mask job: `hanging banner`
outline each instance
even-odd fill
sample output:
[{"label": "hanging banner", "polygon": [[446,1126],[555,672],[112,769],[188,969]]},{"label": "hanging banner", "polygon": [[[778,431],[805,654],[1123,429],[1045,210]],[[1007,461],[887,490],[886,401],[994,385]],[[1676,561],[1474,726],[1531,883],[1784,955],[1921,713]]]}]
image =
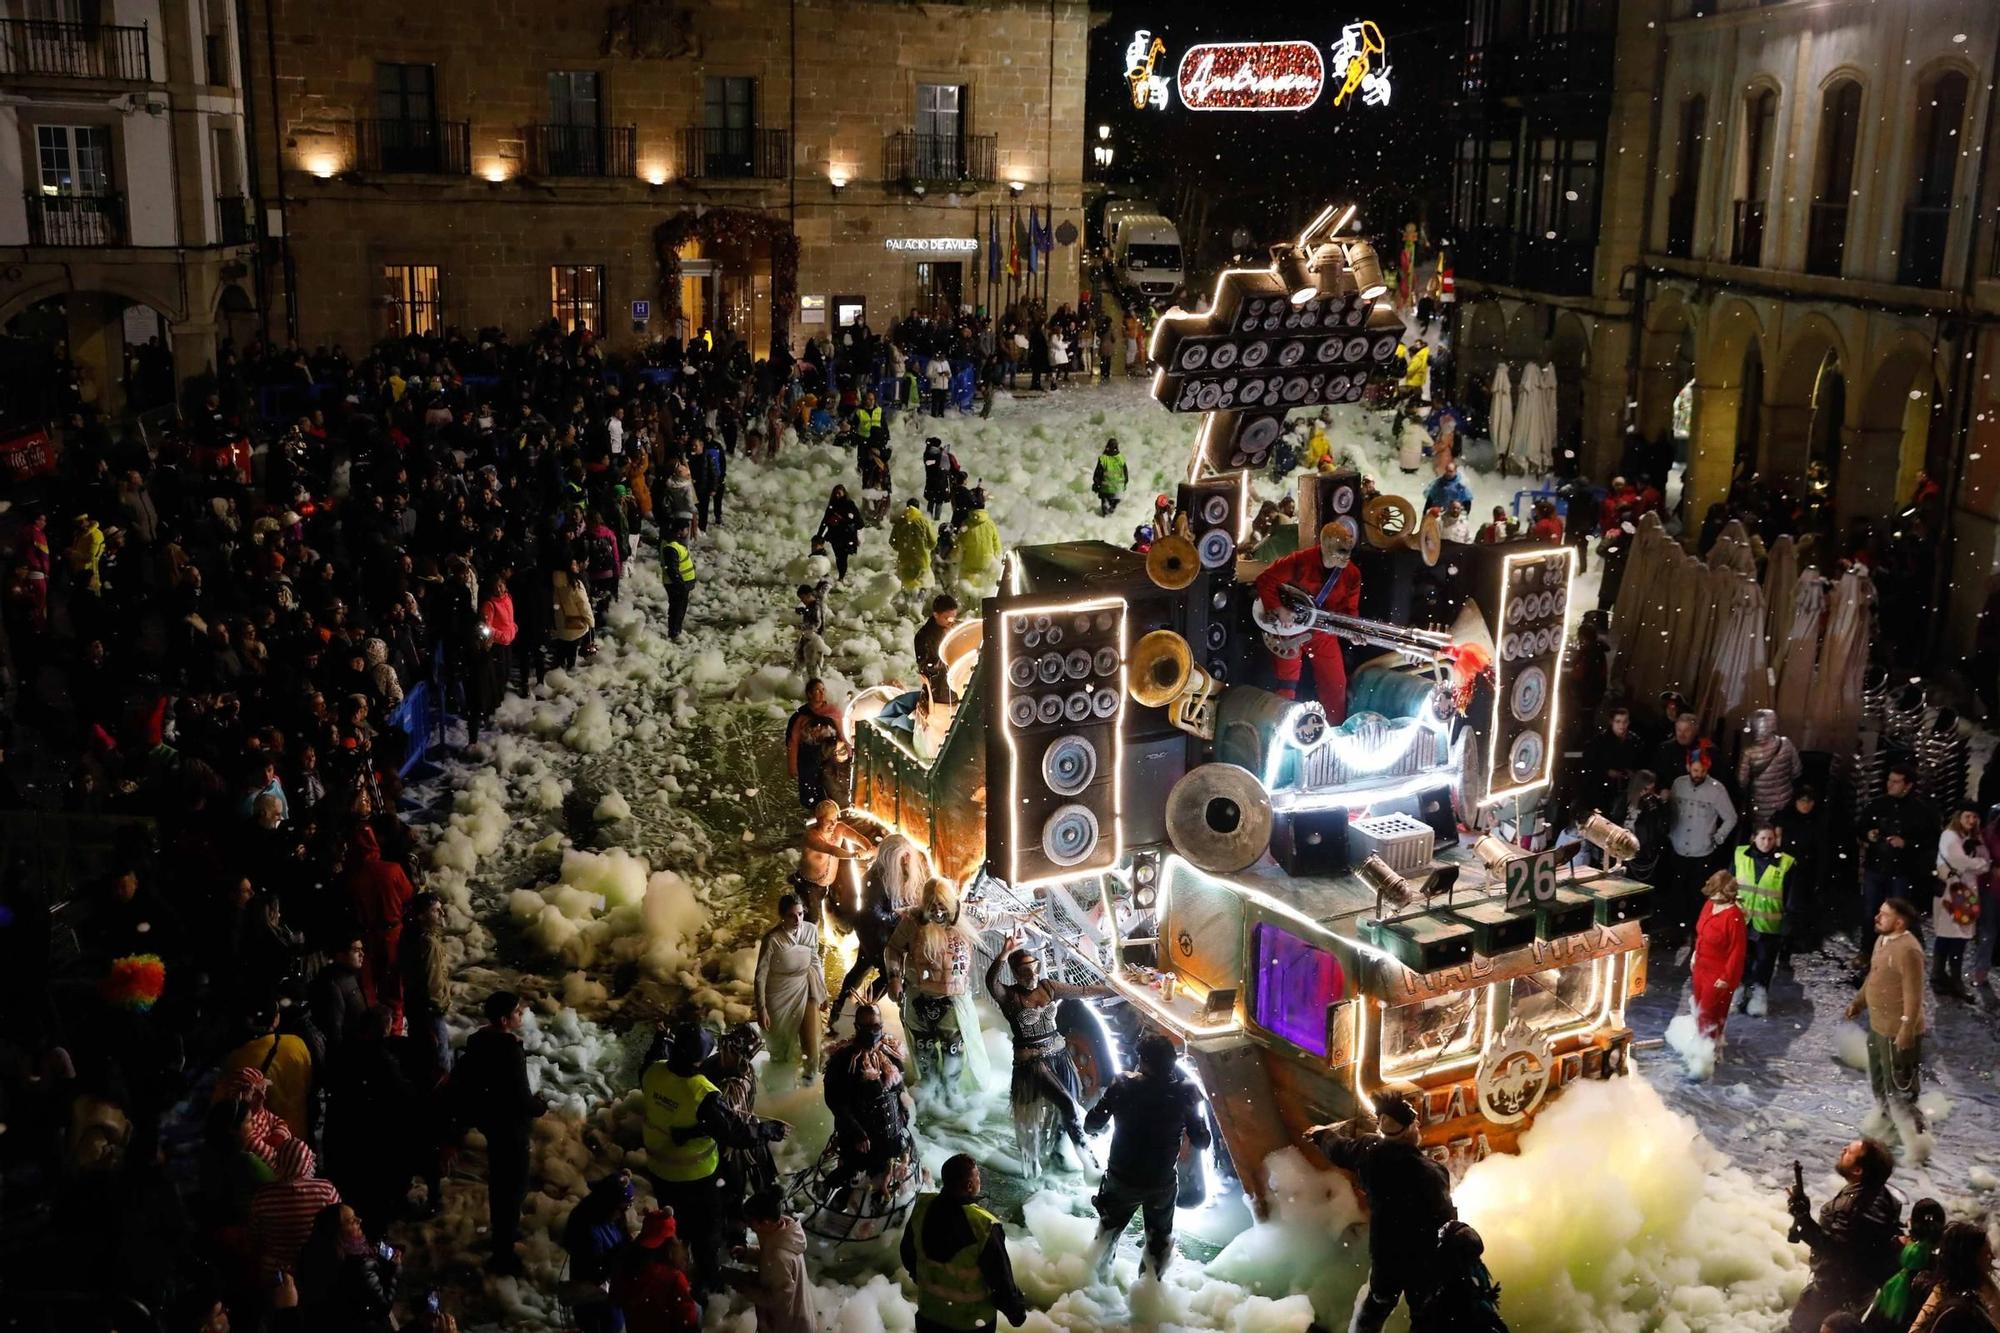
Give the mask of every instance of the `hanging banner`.
[{"label": "hanging banner", "polygon": [[56,466],[56,450],[46,433],[39,430],[0,442],[0,481],[19,483],[53,472]]},{"label": "hanging banner", "polygon": [[1325,68],[1317,45],[1303,40],[1228,44],[1204,44],[1191,47],[1179,62],[1177,84],[1181,100],[1186,109],[1202,111],[1305,111],[1318,102],[1325,83]]}]

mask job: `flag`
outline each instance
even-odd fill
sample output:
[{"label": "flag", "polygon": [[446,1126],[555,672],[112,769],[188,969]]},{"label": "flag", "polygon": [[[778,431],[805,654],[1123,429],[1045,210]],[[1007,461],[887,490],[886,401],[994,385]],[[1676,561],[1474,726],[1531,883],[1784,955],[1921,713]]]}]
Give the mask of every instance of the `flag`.
[{"label": "flag", "polygon": [[1037,272],[1038,233],[1036,206],[1031,204],[1028,211],[1027,236],[1027,251],[1026,266],[1028,274],[1033,275]]},{"label": "flag", "polygon": [[1053,203],[1046,206],[1037,240],[1037,248],[1044,255],[1051,253],[1054,245],[1053,236]]},{"label": "flag", "polygon": [[1020,232],[1017,206],[1010,205],[1009,250],[1007,271],[1009,278],[1017,278],[1021,275]]},{"label": "flag", "polygon": [[1001,275],[1001,258],[997,217],[997,203],[990,206],[988,250],[988,283],[998,283]]}]

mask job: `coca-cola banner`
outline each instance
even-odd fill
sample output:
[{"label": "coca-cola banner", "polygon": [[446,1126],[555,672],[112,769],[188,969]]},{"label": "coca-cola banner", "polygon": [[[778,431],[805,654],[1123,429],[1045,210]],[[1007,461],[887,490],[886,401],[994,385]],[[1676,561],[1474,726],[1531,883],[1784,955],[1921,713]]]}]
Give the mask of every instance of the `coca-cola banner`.
[{"label": "coca-cola banner", "polygon": [[0,441],[0,482],[19,483],[54,472],[56,464],[57,450],[45,431],[37,430]]}]

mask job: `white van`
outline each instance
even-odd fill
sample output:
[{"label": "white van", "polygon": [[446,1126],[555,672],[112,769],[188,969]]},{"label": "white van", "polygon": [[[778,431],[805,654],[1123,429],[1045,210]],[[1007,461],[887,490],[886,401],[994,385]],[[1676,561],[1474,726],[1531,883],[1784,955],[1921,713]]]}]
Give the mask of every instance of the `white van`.
[{"label": "white van", "polygon": [[1184,268],[1181,241],[1173,224],[1148,204],[1134,200],[1114,200],[1105,206],[1102,226],[1110,252],[1110,262],[1116,280],[1151,297],[1166,298],[1184,284]]}]

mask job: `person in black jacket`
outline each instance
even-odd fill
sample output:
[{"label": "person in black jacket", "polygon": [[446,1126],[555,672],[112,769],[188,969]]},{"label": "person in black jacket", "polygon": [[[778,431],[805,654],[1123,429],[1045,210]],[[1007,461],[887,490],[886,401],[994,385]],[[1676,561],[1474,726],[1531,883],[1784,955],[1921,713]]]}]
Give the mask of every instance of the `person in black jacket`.
[{"label": "person in black jacket", "polygon": [[390,1318],[399,1264],[391,1247],[370,1242],[355,1209],[345,1203],[329,1204],[314,1217],[312,1230],[300,1255],[297,1279],[298,1327],[310,1333],[371,1333],[395,1328]]},{"label": "person in black jacket", "polygon": [[325,1134],[327,1172],[345,1199],[359,1211],[369,1236],[378,1238],[401,1216],[414,1165],[410,1128],[419,1123],[418,1098],[390,1037],[393,1016],[387,1007],[379,1005],[364,1009],[330,1059],[327,1078],[328,1104]]},{"label": "person in black jacket", "polygon": [[1580,817],[1587,810],[1609,812],[1626,789],[1633,775],[1644,768],[1645,748],[1642,741],[1631,731],[1630,709],[1619,704],[1611,709],[1604,730],[1590,740],[1583,749],[1577,791]]},{"label": "person in black jacket", "polygon": [[838,575],[842,580],[846,577],[849,561],[858,548],[862,523],[859,511],[843,485],[836,484],[832,489],[821,523],[814,537],[815,541],[824,540],[833,555]]},{"label": "person in black jacket", "polygon": [[914,653],[919,673],[928,687],[931,701],[949,706],[957,701],[948,684],[946,664],[942,660],[940,650],[943,639],[957,621],[960,608],[956,598],[948,593],[939,593],[931,602],[930,615],[914,637]]},{"label": "person in black jacket", "polygon": [[1898,1269],[1901,1229],[1901,1205],[1888,1186],[1895,1159],[1885,1144],[1865,1137],[1849,1144],[1838,1161],[1837,1172],[1849,1183],[1813,1217],[1809,1196],[1795,1185],[1787,1195],[1793,1221],[1791,1236],[1809,1246],[1812,1278],[1790,1315],[1789,1333],[1817,1333],[1825,1317],[1839,1310],[1860,1311],[1883,1282]]},{"label": "person in black jacket", "polygon": [[1439,1236],[1442,1228],[1456,1217],[1447,1169],[1423,1154],[1418,1109],[1402,1097],[1386,1093],[1377,1101],[1374,1113],[1309,1130],[1307,1137],[1334,1166],[1353,1175],[1369,1204],[1370,1273],[1367,1291],[1358,1307],[1349,1333],[1377,1333],[1406,1295],[1414,1311],[1428,1297],[1440,1269]]},{"label": "person in black jacket", "polygon": [[487,997],[483,1009],[488,1025],[471,1034],[450,1078],[458,1124],[478,1127],[487,1141],[489,1218],[493,1258],[491,1272],[519,1275],[522,1264],[515,1250],[521,1210],[528,1187],[530,1128],[547,1107],[529,1088],[525,1051],[518,1034],[525,1010],[524,1000],[512,991],[497,991]]},{"label": "person in black jacket", "polygon": [[1147,1256],[1157,1277],[1172,1256],[1174,1216],[1178,1191],[1178,1162],[1184,1140],[1198,1151],[1210,1146],[1211,1136],[1199,1091],[1179,1071],[1175,1047],[1167,1037],[1154,1032],[1139,1042],[1139,1070],[1125,1075],[1107,1089],[1085,1120],[1086,1131],[1095,1134],[1116,1119],[1106,1172],[1094,1201],[1100,1222],[1094,1254],[1098,1268],[1106,1264],[1134,1213],[1143,1209]]},{"label": "person in black jacket", "polygon": [[1862,809],[1856,825],[1862,848],[1863,912],[1858,942],[1860,959],[1864,962],[1872,952],[1874,937],[1872,923],[1883,902],[1895,897],[1912,902],[1922,916],[1928,916],[1938,881],[1933,874],[1942,820],[1934,808],[1916,793],[1916,771],[1907,762],[1892,764],[1885,780],[1884,793]]},{"label": "person in black jacket", "polygon": [[1828,926],[1821,897],[1821,883],[1826,860],[1826,824],[1819,810],[1817,789],[1804,783],[1796,789],[1792,802],[1773,817],[1780,832],[1780,847],[1796,861],[1787,879],[1784,905],[1785,940],[1779,959],[1785,962],[1797,948],[1817,949]]}]

